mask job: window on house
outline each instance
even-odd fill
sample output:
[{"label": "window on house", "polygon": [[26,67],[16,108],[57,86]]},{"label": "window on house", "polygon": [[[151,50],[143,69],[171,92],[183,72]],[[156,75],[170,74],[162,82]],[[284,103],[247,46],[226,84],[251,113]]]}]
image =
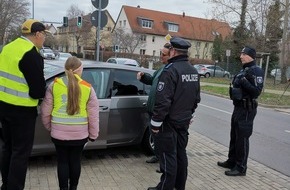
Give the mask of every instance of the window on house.
[{"label": "window on house", "polygon": [[178,32],[179,26],[176,24],[174,24],[168,23],[168,31],[173,32]]},{"label": "window on house", "polygon": [[152,42],[155,42],[155,36],[152,36]]},{"label": "window on house", "polygon": [[199,59],[199,55],[197,54],[196,53],[195,58]]},{"label": "window on house", "polygon": [[140,39],[142,42],[146,42],[146,35],[142,35],[141,34]]},{"label": "window on house", "polygon": [[205,48],[208,48],[208,43],[205,43]]},{"label": "window on house", "polygon": [[119,26],[122,27],[122,21],[119,21]]},{"label": "window on house", "polygon": [[110,31],[113,29],[111,27],[107,27],[107,30]]},{"label": "window on house", "polygon": [[155,56],[156,52],[156,50],[153,50],[153,56]]},{"label": "window on house", "polygon": [[143,19],[142,22],[142,27],[145,28],[152,28],[153,22],[154,21]]},{"label": "window on house", "polygon": [[123,26],[126,27],[126,20],[123,20]]},{"label": "window on house", "polygon": [[146,50],[144,49],[140,49],[140,55],[145,55]]}]

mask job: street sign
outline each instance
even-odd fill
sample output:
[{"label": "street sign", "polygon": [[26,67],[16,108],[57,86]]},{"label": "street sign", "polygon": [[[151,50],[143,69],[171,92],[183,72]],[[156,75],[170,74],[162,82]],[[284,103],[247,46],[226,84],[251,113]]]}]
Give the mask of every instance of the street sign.
[{"label": "street sign", "polygon": [[[97,28],[98,26],[98,17],[99,19],[98,13],[99,11],[97,10],[95,11],[91,14],[91,21],[92,25],[96,26]],[[106,16],[105,11],[101,11],[101,19],[100,28],[103,28],[105,25],[106,27],[106,25],[108,21],[107,14]]]},{"label": "street sign", "polygon": [[226,51],[226,55],[228,58],[231,54],[231,50],[227,49]]},{"label": "street sign", "polygon": [[102,9],[106,8],[108,4],[108,0],[91,0],[92,3],[95,8],[99,9],[99,4],[100,2],[98,1],[101,1],[101,9]]}]

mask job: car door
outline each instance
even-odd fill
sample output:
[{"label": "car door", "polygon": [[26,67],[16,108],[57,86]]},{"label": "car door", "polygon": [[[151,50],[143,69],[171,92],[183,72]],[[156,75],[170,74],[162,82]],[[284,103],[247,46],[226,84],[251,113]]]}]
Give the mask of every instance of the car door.
[{"label": "car door", "polygon": [[[110,106],[111,102],[110,98],[107,98],[108,90],[108,84],[110,72],[110,69],[86,68],[84,68],[82,76],[83,79],[91,84],[95,91],[99,101],[99,135],[96,141],[88,144],[87,148],[106,148],[107,142],[107,130],[109,114]],[[56,151],[52,142],[51,143],[50,133],[43,127],[40,115],[40,111],[38,108],[39,114],[38,118],[37,116],[34,142],[32,154],[37,155],[52,152]],[[53,81],[55,77],[62,77],[66,74],[62,73],[54,76],[47,80],[47,86]]]},{"label": "car door", "polygon": [[106,148],[107,146],[108,132],[108,127],[109,115],[111,107],[111,100],[108,96],[109,89],[108,86],[111,70],[112,69],[106,68],[85,68],[82,75],[82,79],[90,83],[94,89],[98,98],[99,104],[99,135],[96,141],[88,144],[87,148]]},{"label": "car door", "polygon": [[108,124],[108,138],[107,140],[109,145],[124,144],[133,144],[140,143],[143,137],[143,135],[147,126],[148,117],[146,109],[148,95],[150,86],[145,85],[138,80],[136,78],[137,71],[132,70],[118,69],[114,69],[112,74],[111,87],[111,106],[109,119]]}]

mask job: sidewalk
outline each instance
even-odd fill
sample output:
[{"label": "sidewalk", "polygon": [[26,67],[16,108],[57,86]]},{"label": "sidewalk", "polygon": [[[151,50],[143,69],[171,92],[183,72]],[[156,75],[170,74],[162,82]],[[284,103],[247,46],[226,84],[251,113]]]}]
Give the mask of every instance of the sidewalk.
[{"label": "sidewalk", "polygon": [[[273,170],[249,158],[248,165],[247,175],[242,177],[229,177],[224,175],[225,169],[221,168],[216,165],[217,161],[225,160],[228,150],[228,148],[212,140],[193,131],[193,126],[190,132],[188,148],[187,147],[189,164],[188,169],[188,177],[186,190],[278,190],[290,190],[290,177]],[[141,151],[125,152],[125,149],[114,149],[109,151],[104,151],[96,150],[90,159],[83,157],[82,168],[82,173],[80,179],[79,190],[145,190],[150,186],[154,186],[159,182],[160,174],[155,172],[159,164],[148,164],[144,162],[147,158]],[[31,158],[26,183],[26,190],[58,190],[58,186],[56,170],[56,161],[55,157],[50,158],[44,157]]]}]

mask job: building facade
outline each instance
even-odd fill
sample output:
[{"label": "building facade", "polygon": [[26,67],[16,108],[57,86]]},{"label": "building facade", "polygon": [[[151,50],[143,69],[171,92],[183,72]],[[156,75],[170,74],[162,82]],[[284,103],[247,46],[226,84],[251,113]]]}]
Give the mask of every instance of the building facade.
[{"label": "building facade", "polygon": [[[218,21],[214,19],[205,19],[188,16],[184,13],[180,15],[146,9],[140,8],[141,7],[122,6],[114,28],[113,32],[120,30],[128,34],[135,35],[141,39],[133,52],[135,54],[154,56],[160,56],[160,48],[169,40],[165,38],[167,35],[174,36],[178,36],[186,39],[191,42],[192,46],[190,49],[190,57],[200,59],[211,59],[212,55],[213,41],[217,35],[221,35],[223,39],[231,34],[231,29],[228,23]],[[113,45],[118,45],[121,52],[127,50],[119,39],[113,39]]]}]

